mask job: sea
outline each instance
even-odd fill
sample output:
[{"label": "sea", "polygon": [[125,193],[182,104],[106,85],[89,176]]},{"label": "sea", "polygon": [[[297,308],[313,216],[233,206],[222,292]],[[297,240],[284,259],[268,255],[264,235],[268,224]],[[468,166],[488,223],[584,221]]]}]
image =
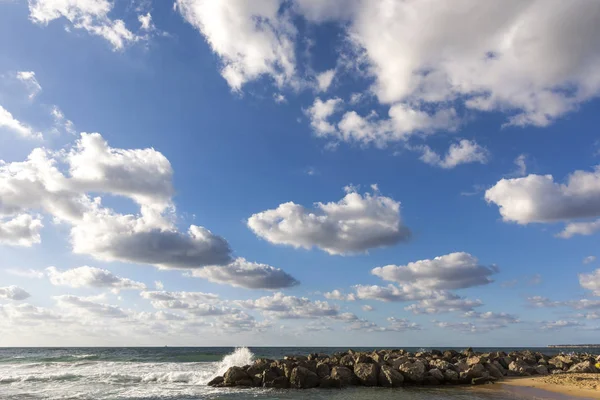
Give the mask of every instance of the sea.
[{"label": "sea", "polygon": [[[229,367],[250,364],[255,358],[262,357],[277,359],[286,355],[318,353],[335,353],[349,348],[285,347],[228,348],[224,347],[94,348],[0,348],[0,399],[23,400],[126,400],[259,399],[308,399],[361,400],[374,399],[431,400],[471,400],[532,399],[523,395],[496,390],[475,390],[464,387],[451,387],[431,388],[425,387],[388,389],[382,388],[348,388],[340,390],[325,390],[321,389],[297,390],[213,388],[206,385],[214,376],[223,374]],[[531,350],[552,354],[587,351],[591,349],[532,348]],[[518,348],[507,349],[475,348],[477,352],[523,350]],[[421,348],[404,348],[409,351],[428,350]],[[360,351],[371,350],[376,348],[353,348]]]}]

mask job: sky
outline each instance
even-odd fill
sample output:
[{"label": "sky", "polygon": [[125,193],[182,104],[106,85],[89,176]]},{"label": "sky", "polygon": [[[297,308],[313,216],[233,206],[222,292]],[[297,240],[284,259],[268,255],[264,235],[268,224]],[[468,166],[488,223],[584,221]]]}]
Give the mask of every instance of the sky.
[{"label": "sky", "polygon": [[0,346],[544,346],[555,343],[596,343],[600,326],[600,137],[600,2],[581,0],[456,1],[410,0],[177,0],[173,2],[142,0],[0,0]]}]

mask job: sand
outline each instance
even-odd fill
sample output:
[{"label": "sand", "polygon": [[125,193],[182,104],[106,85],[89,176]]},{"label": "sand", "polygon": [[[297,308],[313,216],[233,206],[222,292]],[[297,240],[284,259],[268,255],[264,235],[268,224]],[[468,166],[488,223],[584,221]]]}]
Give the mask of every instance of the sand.
[{"label": "sand", "polygon": [[521,377],[507,378],[501,381],[499,385],[501,389],[508,390],[515,393],[529,394],[533,396],[541,396],[540,390],[557,394],[541,398],[564,399],[582,398],[585,399],[600,399],[600,374],[557,374],[553,375],[532,377]]}]

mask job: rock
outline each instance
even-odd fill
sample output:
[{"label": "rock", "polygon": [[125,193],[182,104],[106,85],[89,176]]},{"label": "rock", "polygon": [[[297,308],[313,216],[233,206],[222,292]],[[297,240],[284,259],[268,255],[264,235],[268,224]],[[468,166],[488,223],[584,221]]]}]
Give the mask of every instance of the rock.
[{"label": "rock", "polygon": [[238,381],[236,381],[235,386],[240,387],[252,387],[254,386],[254,382],[251,378],[247,377],[249,378],[242,379]]},{"label": "rock", "polygon": [[479,385],[488,383],[492,383],[496,381],[496,378],[495,378],[491,376],[486,376],[488,377],[483,377],[473,378],[470,382],[474,385]]},{"label": "rock", "polygon": [[465,362],[464,361],[460,361],[453,365],[455,365],[457,371],[460,372],[465,372],[469,369],[469,365]]},{"label": "rock", "polygon": [[328,364],[324,363],[321,363],[317,364],[316,372],[317,374],[320,378],[324,378],[330,375],[330,368]]},{"label": "rock", "polygon": [[467,358],[466,362],[469,367],[473,366],[473,365],[482,363],[482,361],[481,357],[477,356],[472,356]]},{"label": "rock", "polygon": [[261,359],[259,359],[254,362],[254,364],[249,367],[246,371],[249,376],[253,376],[258,374],[262,374],[262,372],[270,366],[271,360]]},{"label": "rock", "polygon": [[364,386],[377,386],[378,381],[379,367],[377,364],[367,363],[357,363],[354,367],[354,373]]},{"label": "rock", "polygon": [[429,362],[429,363],[432,368],[436,368],[442,371],[444,371],[448,369],[453,369],[456,367],[447,361],[440,359],[434,359]]},{"label": "rock", "polygon": [[423,381],[425,372],[425,366],[422,361],[418,360],[412,362],[406,362],[399,366],[399,370],[404,376],[408,381],[419,383]]},{"label": "rock", "polygon": [[298,366],[292,370],[290,378],[290,386],[296,388],[300,389],[313,388],[318,386],[320,380],[317,374],[302,366]]},{"label": "rock", "polygon": [[442,355],[443,359],[450,362],[453,358],[457,357],[459,353],[454,350],[445,350]]},{"label": "rock", "polygon": [[445,380],[452,383],[457,383],[459,379],[459,373],[453,370],[449,369],[443,372]]},{"label": "rock", "polygon": [[513,372],[513,375],[530,375],[530,370],[531,370],[530,366],[523,361],[521,360],[518,360],[511,362],[508,369],[509,371]]},{"label": "rock", "polygon": [[242,368],[237,366],[233,366],[228,369],[224,375],[224,385],[231,386],[238,385],[240,381],[246,379],[251,381],[251,380],[247,373]]},{"label": "rock", "polygon": [[354,365],[354,360],[353,356],[348,354],[342,357],[341,358],[339,364],[343,366],[349,367],[353,367]]},{"label": "rock", "polygon": [[484,377],[486,377],[490,375],[482,364],[476,364],[469,368],[466,372],[466,377],[469,379]]},{"label": "rock", "polygon": [[402,386],[404,380],[404,376],[398,371],[387,365],[383,365],[380,369],[378,378],[378,382],[379,386],[388,387],[397,387]]},{"label": "rock", "polygon": [[269,388],[284,389],[289,388],[289,383],[288,379],[284,376],[278,376],[278,377],[274,379],[275,380],[263,384],[264,387]]},{"label": "rock", "polygon": [[435,368],[430,370],[426,373],[436,379],[437,381],[442,382],[444,381],[444,374],[439,369]]},{"label": "rock", "polygon": [[593,362],[591,361],[585,361],[578,363],[570,367],[568,371],[570,373],[589,373],[596,372],[596,369]]},{"label": "rock", "polygon": [[494,377],[495,378],[501,379],[504,375],[499,369],[497,366],[492,363],[485,363],[484,366],[488,372],[490,376]]},{"label": "rock", "polygon": [[549,372],[547,367],[544,365],[539,365],[534,369],[536,374],[541,375],[548,375]]},{"label": "rock", "polygon": [[333,378],[329,376],[326,376],[320,380],[319,387],[322,388],[341,388],[342,386],[342,382],[338,379]]},{"label": "rock", "polygon": [[209,382],[208,381],[207,385],[210,386],[216,387],[221,385],[224,383],[224,379],[222,376],[218,376],[214,378]]},{"label": "rock", "polygon": [[354,374],[349,368],[342,366],[336,366],[331,369],[331,378],[340,380],[343,386],[352,385],[360,381],[358,379]]},{"label": "rock", "polygon": [[409,357],[405,356],[401,356],[391,360],[391,364],[388,360],[388,362],[394,369],[398,370],[401,365],[409,361]]},{"label": "rock", "polygon": [[[271,368],[264,370],[262,376],[262,385],[266,387],[272,387],[271,384],[273,382],[280,376],[277,368],[272,368],[271,366]],[[285,376],[283,376],[286,380]]]},{"label": "rock", "polygon": [[503,374],[501,375],[505,376],[507,375],[507,371],[503,366],[498,360],[495,360],[491,363]]}]

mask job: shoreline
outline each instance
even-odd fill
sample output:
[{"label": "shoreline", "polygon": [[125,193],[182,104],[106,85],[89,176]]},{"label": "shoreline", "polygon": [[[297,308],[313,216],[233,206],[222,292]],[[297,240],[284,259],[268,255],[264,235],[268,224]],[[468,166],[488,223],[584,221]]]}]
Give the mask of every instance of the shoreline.
[{"label": "shoreline", "polygon": [[507,391],[518,394],[535,395],[547,394],[547,398],[558,399],[568,399],[574,397],[585,399],[600,399],[600,376],[597,374],[561,374],[555,375],[529,377],[507,377],[498,383],[498,389]]}]

